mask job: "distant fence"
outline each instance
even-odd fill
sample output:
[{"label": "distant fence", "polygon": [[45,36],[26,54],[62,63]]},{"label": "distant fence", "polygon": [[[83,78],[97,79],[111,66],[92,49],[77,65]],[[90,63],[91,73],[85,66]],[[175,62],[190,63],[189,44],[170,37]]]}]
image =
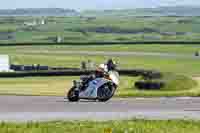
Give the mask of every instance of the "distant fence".
[{"label": "distant fence", "polygon": [[[36,71],[22,72],[24,71],[20,72],[4,72],[0,73],[0,78],[7,78],[28,77],[33,77],[38,76],[42,77],[49,76],[74,76],[87,75],[95,71],[90,71],[74,70],[64,70],[62,71]],[[153,73],[159,75],[161,75],[162,74],[156,71],[150,70],[133,69],[132,70],[128,69],[128,70],[123,69],[125,70],[120,70],[118,71],[120,75],[133,76],[140,76],[145,75],[149,73]]]},{"label": "distant fence", "polygon": [[71,42],[55,43],[30,43],[32,42],[24,43],[26,42],[22,43],[0,43],[0,46],[32,46],[45,45],[43,46],[48,45],[72,45],[76,46],[83,45],[113,45],[126,44],[130,45],[147,44],[151,45],[152,44],[157,44],[168,45],[172,45],[176,44],[178,45],[195,44],[200,44],[200,41],[140,41],[128,42],[124,42],[120,41],[118,42],[114,41],[116,42]]},{"label": "distant fence", "polygon": [[78,68],[73,68],[59,67],[54,67],[44,66],[39,64],[33,65],[19,65],[11,64],[10,67],[11,70],[18,71],[27,71],[25,72],[30,71],[46,71],[55,70],[59,71],[63,70],[74,71],[81,70]]}]

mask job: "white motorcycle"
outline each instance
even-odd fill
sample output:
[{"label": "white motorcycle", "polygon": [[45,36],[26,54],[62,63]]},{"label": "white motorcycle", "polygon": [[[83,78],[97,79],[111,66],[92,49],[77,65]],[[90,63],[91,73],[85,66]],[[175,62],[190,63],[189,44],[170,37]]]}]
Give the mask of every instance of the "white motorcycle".
[{"label": "white motorcycle", "polygon": [[86,83],[84,80],[84,77],[79,78],[82,80],[78,81],[74,81],[73,86],[68,92],[67,97],[70,102],[76,102],[80,100],[80,99],[93,100],[97,100],[101,102],[105,102],[112,98],[115,93],[116,90],[119,84],[119,75],[117,71],[112,70],[112,71],[107,72],[107,76],[102,78],[96,78]]}]

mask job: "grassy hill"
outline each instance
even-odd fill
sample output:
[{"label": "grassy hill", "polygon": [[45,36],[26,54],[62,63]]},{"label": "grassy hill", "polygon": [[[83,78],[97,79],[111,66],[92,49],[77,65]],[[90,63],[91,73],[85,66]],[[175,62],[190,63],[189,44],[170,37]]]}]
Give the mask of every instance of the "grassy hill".
[{"label": "grassy hill", "polygon": [[150,8],[146,8],[128,9],[114,10],[110,10],[94,11],[90,10],[83,12],[83,15],[94,16],[147,16],[145,17],[150,16],[199,16],[200,8],[200,7],[190,6],[172,6],[167,7],[168,6],[164,7]]},{"label": "grassy hill", "polygon": [[67,16],[71,15],[73,16],[78,14],[78,12],[74,10],[70,9],[54,8],[19,8],[17,9],[0,9],[0,16]]}]

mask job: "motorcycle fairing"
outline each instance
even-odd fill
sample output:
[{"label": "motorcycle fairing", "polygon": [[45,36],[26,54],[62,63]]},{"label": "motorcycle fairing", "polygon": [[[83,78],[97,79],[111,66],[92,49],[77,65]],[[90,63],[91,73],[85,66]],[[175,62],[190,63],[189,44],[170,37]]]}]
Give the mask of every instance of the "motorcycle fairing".
[{"label": "motorcycle fairing", "polygon": [[82,99],[96,99],[97,97],[97,92],[98,88],[105,84],[106,83],[110,82],[111,81],[104,78],[96,78],[96,79],[89,82],[89,85],[85,91],[79,93],[79,98]]}]

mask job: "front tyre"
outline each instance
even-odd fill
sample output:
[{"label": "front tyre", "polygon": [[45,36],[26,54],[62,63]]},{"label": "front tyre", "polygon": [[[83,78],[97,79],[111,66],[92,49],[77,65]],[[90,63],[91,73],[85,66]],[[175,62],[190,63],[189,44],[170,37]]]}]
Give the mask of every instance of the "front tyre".
[{"label": "front tyre", "polygon": [[98,87],[97,96],[99,101],[101,102],[105,102],[109,100],[109,99],[113,97],[114,94],[117,87],[112,83],[107,83],[105,84],[99,88]]},{"label": "front tyre", "polygon": [[79,101],[79,92],[77,91],[76,90],[74,87],[70,89],[67,95],[68,100],[71,102],[75,102]]}]

